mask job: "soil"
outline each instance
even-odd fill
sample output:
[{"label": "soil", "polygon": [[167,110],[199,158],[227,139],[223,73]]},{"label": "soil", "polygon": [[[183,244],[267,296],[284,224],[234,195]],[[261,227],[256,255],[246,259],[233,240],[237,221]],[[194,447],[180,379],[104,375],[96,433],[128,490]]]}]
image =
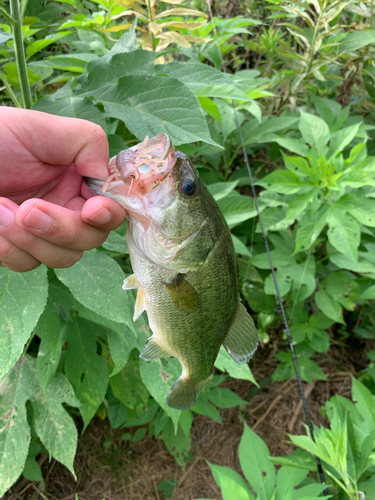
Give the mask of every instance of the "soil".
[{"label": "soil", "polygon": [[[4,500],[143,500],[165,500],[164,492],[158,491],[158,484],[163,480],[174,480],[179,485],[173,491],[172,500],[212,499],[222,500],[221,492],[212,476],[206,461],[232,468],[241,473],[237,452],[244,421],[264,439],[272,455],[277,456],[288,454],[294,450],[285,433],[304,434],[304,418],[296,379],[278,383],[271,383],[251,398],[245,411],[237,409],[220,410],[223,426],[198,414],[194,418],[192,428],[192,452],[195,459],[184,467],[178,466],[161,441],[146,437],[130,446],[119,437],[124,431],[120,429],[115,430],[105,421],[95,418],[80,438],[75,463],[77,482],[66,468],[54,460],[50,462],[46,456],[40,458],[45,484],[31,482],[21,478],[5,496]],[[329,352],[317,360],[327,375],[327,381],[316,381],[313,386],[303,384],[313,422],[317,425],[329,425],[323,414],[322,407],[332,395],[340,395],[351,398],[351,374],[355,375],[366,366],[368,361],[365,352],[375,348],[375,341],[355,340],[350,347],[333,343]],[[272,346],[262,346],[251,365],[254,376],[259,381],[272,374],[278,362],[273,356]],[[254,386],[249,382],[228,379],[224,385],[246,400]]]}]

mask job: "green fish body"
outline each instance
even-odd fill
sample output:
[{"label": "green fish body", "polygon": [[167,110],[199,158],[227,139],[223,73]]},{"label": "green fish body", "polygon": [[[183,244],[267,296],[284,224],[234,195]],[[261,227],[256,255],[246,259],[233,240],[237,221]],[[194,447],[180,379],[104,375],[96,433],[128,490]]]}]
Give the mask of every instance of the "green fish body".
[{"label": "green fish body", "polygon": [[[104,194],[118,201],[130,215],[127,236],[129,252],[134,273],[125,280],[123,289],[138,288],[134,320],[146,309],[153,334],[139,356],[148,361],[172,356],[178,358],[182,367],[182,373],[171,389],[167,401],[169,407],[186,410],[194,406],[198,394],[212,377],[214,363],[222,343],[237,364],[247,363],[256,349],[258,342],[258,334],[251,318],[240,301],[238,279],[237,260],[228,226],[217,204],[187,157],[172,147],[165,133],[147,142],[146,154],[144,143],[136,147],[123,158],[120,167],[118,158],[115,172],[120,179],[108,184],[109,189]],[[100,195],[98,182],[90,179],[85,182],[93,192]],[[155,163],[143,163],[151,156]],[[143,145],[143,151],[135,149]]]}]

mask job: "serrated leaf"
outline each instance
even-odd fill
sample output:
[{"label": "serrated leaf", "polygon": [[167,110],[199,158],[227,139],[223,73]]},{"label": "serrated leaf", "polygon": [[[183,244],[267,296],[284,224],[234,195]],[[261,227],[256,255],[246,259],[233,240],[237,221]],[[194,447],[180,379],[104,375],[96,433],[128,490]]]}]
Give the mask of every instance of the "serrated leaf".
[{"label": "serrated leaf", "polygon": [[325,121],[318,117],[309,113],[301,112],[301,116],[299,124],[299,128],[303,138],[307,143],[319,149],[326,145],[330,137],[330,133],[329,128]]},{"label": "serrated leaf", "polygon": [[141,359],[140,362],[140,371],[143,381],[150,393],[172,420],[175,428],[176,433],[181,411],[169,407],[166,401],[170,390],[175,381],[181,374],[181,367],[179,361],[175,358],[167,358],[169,359],[147,362]]},{"label": "serrated leaf", "polygon": [[30,439],[30,429],[28,424],[25,404],[28,395],[27,390],[23,387],[23,383],[27,383],[20,375],[22,364],[25,359],[21,359],[0,381],[0,470],[0,496],[1,498],[14,483],[22,473],[27,458]]},{"label": "serrated leaf", "polygon": [[97,353],[97,348],[95,338],[95,329],[93,333],[94,324],[78,317],[74,317],[65,325],[68,345],[65,358],[65,372],[68,379],[73,386],[77,397],[82,404],[79,409],[83,419],[86,428],[88,424],[103,400],[108,386],[108,371],[107,364],[104,358]]},{"label": "serrated leaf", "polygon": [[22,358],[17,364],[0,382],[0,414],[3,425],[0,434],[0,495],[4,494],[7,489],[16,481],[23,469],[26,460],[30,439],[30,431],[26,414],[26,401],[31,400],[33,407],[33,422],[35,431],[51,456],[55,458],[67,467],[74,476],[73,461],[77,445],[77,431],[73,420],[63,407],[61,403],[66,403],[72,406],[78,406],[79,404],[70,385],[63,374],[59,374],[51,383],[45,393],[40,385],[37,376],[36,359],[29,357]]},{"label": "serrated leaf", "polygon": [[46,305],[48,292],[47,271],[46,266],[41,266],[34,270],[24,273],[17,273],[3,267],[0,268],[0,378],[12,367],[22,354],[22,350]]},{"label": "serrated leaf", "polygon": [[156,66],[155,70],[160,74],[165,74],[180,81],[190,87],[198,97],[217,97],[235,99],[246,101],[252,100],[242,91],[230,77],[214,68],[201,63],[192,63],[174,62],[166,65]]},{"label": "serrated leaf", "polygon": [[69,97],[71,96],[52,100],[46,97],[43,97],[37,101],[33,107],[34,110],[45,112],[59,116],[78,118],[88,120],[101,126],[105,130],[108,128],[104,116],[94,104],[86,97],[81,98],[79,97]]},{"label": "serrated leaf", "polygon": [[74,93],[79,96],[83,94],[90,96],[95,95],[99,96],[103,90],[97,90],[116,82],[121,78],[130,75],[154,75],[154,70],[153,65],[156,55],[153,51],[137,50],[131,52],[116,54],[108,61],[102,61],[99,59],[97,63],[92,69],[88,75],[87,79],[83,85]]},{"label": "serrated leaf", "polygon": [[270,454],[266,444],[260,437],[245,424],[243,433],[239,447],[239,459],[242,470],[247,480],[257,494],[258,500],[266,500],[271,498],[275,487],[276,474],[274,466],[269,458]]},{"label": "serrated leaf", "polygon": [[328,226],[329,224],[328,237],[329,241],[334,248],[354,261],[358,261],[358,247],[360,243],[360,227],[357,221],[356,221],[348,214],[342,210],[339,209],[332,206],[329,211]]},{"label": "serrated leaf", "polygon": [[56,269],[55,272],[60,281],[68,287],[75,298],[87,308],[111,320],[128,324],[132,315],[130,307],[133,301],[129,299],[130,295],[125,293],[122,288],[125,275],[120,266],[112,259],[107,256],[102,252],[96,250],[92,250],[84,253],[83,257],[73,266],[67,269]]},{"label": "serrated leaf", "polygon": [[217,146],[210,136],[207,124],[197,99],[191,90],[177,80],[166,77],[153,77],[129,76],[120,79],[116,85],[109,86],[97,100],[102,103],[108,116],[123,120],[128,129],[139,139],[143,140],[145,136],[154,136],[164,132],[168,134],[175,146],[189,142],[202,141]]}]

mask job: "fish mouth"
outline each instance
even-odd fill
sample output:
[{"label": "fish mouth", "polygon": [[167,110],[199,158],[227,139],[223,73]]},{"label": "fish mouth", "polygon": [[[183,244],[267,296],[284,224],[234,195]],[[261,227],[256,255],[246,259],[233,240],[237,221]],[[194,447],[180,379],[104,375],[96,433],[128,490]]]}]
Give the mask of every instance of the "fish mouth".
[{"label": "fish mouth", "polygon": [[94,194],[101,195],[108,195],[112,194],[130,196],[143,196],[153,189],[168,176],[175,164],[176,160],[175,152],[170,139],[166,133],[162,133],[157,136],[150,139],[147,137],[140,143],[128,149],[121,151],[109,160],[108,169],[109,176],[105,182],[94,179],[84,179],[89,188]]}]

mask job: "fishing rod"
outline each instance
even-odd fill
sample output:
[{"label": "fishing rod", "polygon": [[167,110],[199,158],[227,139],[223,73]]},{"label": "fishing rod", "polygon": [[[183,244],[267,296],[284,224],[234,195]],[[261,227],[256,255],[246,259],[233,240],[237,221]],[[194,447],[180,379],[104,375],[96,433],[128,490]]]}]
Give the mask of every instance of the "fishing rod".
[{"label": "fishing rod", "polygon": [[[254,184],[248,156],[244,142],[240,125],[235,105],[233,99],[231,99],[232,106],[243,152],[246,166],[250,180],[251,188],[265,246],[272,274],[277,296],[281,311],[291,354],[298,384],[301,399],[307,424],[312,440],[315,442],[314,430],[303,387],[300,373],[287,318],[282,298],[281,297],[275,270],[270,251],[267,236],[265,231],[261,214],[259,207],[258,199]],[[210,18],[213,28],[214,37],[216,42],[221,63],[223,73],[227,73],[225,63],[219,44],[216,26],[212,12],[211,4],[210,0],[206,0]],[[324,473],[320,459],[314,455],[316,461],[318,473],[322,484],[326,485]],[[327,489],[325,489],[323,494],[328,495]]]}]

